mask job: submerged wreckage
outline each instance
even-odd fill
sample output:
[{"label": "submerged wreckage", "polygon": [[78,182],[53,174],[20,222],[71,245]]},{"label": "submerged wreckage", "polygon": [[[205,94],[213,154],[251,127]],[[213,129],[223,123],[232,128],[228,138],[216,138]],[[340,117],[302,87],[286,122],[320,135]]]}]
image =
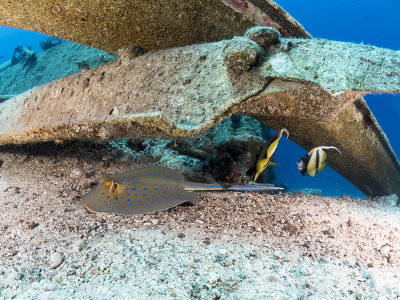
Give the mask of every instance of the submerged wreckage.
[{"label": "submerged wreckage", "polygon": [[[11,2],[1,1],[0,19],[3,25],[29,29],[68,39],[114,53],[119,53],[119,60],[53,81],[12,98],[0,104],[0,144],[77,139],[110,139],[141,137],[184,137],[196,135],[232,114],[250,115],[275,129],[286,128],[290,131],[291,139],[306,149],[321,145],[332,144],[341,149],[343,156],[330,156],[329,165],[369,196],[400,193],[400,165],[385,135],[362,98],[363,94],[377,92],[400,92],[400,52],[375,47],[310,38],[306,31],[282,9],[270,0],[234,1],[220,0],[198,1],[145,1],[129,0],[120,2],[108,1],[100,8],[90,2],[80,2],[70,7],[62,1],[54,1],[50,4],[43,3],[31,14],[25,14],[32,1],[26,0],[17,5]],[[138,45],[150,52],[141,56],[132,44]],[[198,26],[190,26],[194,21]]]}]

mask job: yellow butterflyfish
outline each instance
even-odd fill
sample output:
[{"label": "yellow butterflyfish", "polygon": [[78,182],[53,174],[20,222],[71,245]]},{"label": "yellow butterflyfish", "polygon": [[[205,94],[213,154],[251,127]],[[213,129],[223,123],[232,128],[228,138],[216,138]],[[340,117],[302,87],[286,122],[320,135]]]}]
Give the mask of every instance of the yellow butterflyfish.
[{"label": "yellow butterflyfish", "polygon": [[320,173],[326,166],[326,152],[323,150],[331,149],[335,149],[341,154],[340,150],[333,146],[321,146],[312,149],[303,157],[297,162],[297,167],[303,176],[307,174],[312,177],[316,176],[317,169]]},{"label": "yellow butterflyfish", "polygon": [[278,165],[272,161],[273,156],[277,148],[279,141],[284,133],[286,134],[286,138],[290,137],[289,136],[289,132],[283,128],[276,133],[265,146],[262,147],[256,158],[256,162],[255,166],[250,169],[245,173],[248,175],[254,175],[254,183],[261,173],[269,166],[273,166]]}]

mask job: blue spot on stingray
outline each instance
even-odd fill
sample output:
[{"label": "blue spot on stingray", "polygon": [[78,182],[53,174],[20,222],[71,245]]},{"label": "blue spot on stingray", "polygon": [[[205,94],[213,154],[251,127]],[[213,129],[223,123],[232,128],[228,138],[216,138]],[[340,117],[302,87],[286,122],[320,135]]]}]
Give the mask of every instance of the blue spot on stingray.
[{"label": "blue spot on stingray", "polygon": [[110,196],[107,196],[107,198],[110,198]]},{"label": "blue spot on stingray", "polygon": [[128,182],[130,180],[127,178],[124,179]]},{"label": "blue spot on stingray", "polygon": [[160,188],[163,188],[161,185]]},{"label": "blue spot on stingray", "polygon": [[157,197],[154,195],[152,195],[152,197]]},{"label": "blue spot on stingray", "polygon": [[121,180],[122,178],[123,177],[119,178],[117,178]]},{"label": "blue spot on stingray", "polygon": [[106,201],[104,199],[104,203],[106,203]]},{"label": "blue spot on stingray", "polygon": [[129,188],[126,188],[126,190],[129,190]]},{"label": "blue spot on stingray", "polygon": [[144,190],[148,190],[148,188],[143,188]]},{"label": "blue spot on stingray", "polygon": [[150,201],[152,199],[147,199],[145,200]]},{"label": "blue spot on stingray", "polygon": [[130,189],[133,191],[137,189],[135,188]]},{"label": "blue spot on stingray", "polygon": [[130,195],[130,193],[127,193],[127,195]]},{"label": "blue spot on stingray", "polygon": [[100,199],[98,199],[98,202],[100,202]]},{"label": "blue spot on stingray", "polygon": [[133,195],[136,196],[138,196],[138,194]]},{"label": "blue spot on stingray", "polygon": [[108,207],[108,204],[105,204],[106,207]]},{"label": "blue spot on stingray", "polygon": [[132,200],[131,199],[127,199],[128,202]]},{"label": "blue spot on stingray", "polygon": [[105,195],[104,191],[102,194],[103,195]]},{"label": "blue spot on stingray", "polygon": [[168,174],[166,177],[169,178]]},{"label": "blue spot on stingray", "polygon": [[138,181],[138,179],[133,180],[136,181]]},{"label": "blue spot on stingray", "polygon": [[158,191],[160,189],[156,188],[154,190]]},{"label": "blue spot on stingray", "polygon": [[146,196],[146,194],[143,194],[143,196]]},{"label": "blue spot on stingray", "polygon": [[164,194],[168,194],[165,192],[161,193]]},{"label": "blue spot on stingray", "polygon": [[116,201],[113,203],[117,204],[119,202]]},{"label": "blue spot on stingray", "polygon": [[116,200],[118,200],[118,197],[113,198]]}]

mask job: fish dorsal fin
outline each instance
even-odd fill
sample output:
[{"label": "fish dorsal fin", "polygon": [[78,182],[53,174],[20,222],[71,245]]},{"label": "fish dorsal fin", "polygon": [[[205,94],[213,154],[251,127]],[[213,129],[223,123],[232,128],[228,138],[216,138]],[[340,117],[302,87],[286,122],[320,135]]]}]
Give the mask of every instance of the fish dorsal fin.
[{"label": "fish dorsal fin", "polygon": [[322,148],[324,150],[333,149],[339,152],[339,154],[343,155],[342,154],[341,152],[337,147],[333,146],[322,146],[318,148]]},{"label": "fish dorsal fin", "polygon": [[276,150],[278,143],[280,139],[281,138],[277,138],[276,140],[271,143],[267,150],[267,153],[266,154],[268,158],[271,158]]},{"label": "fish dorsal fin", "polygon": [[327,156],[325,151],[321,149],[319,152],[319,154],[320,164],[321,164],[325,163]]},{"label": "fish dorsal fin", "polygon": [[268,146],[267,144],[267,147],[266,158],[268,158],[271,160],[277,148],[279,142],[284,132],[285,134],[286,132],[287,139],[289,136],[289,132],[284,128],[280,130],[270,139]]}]

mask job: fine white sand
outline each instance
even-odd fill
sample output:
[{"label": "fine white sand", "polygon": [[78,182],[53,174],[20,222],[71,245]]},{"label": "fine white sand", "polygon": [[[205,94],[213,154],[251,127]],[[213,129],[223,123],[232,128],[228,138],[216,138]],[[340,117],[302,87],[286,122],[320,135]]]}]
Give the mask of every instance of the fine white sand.
[{"label": "fine white sand", "polygon": [[205,299],[365,299],[394,299],[400,297],[400,211],[393,198],[363,200],[346,197],[335,198],[297,194],[264,194],[231,192],[219,193],[202,193],[200,205],[194,206],[181,206],[167,211],[132,217],[109,215],[96,215],[87,211],[78,200],[102,175],[115,173],[138,164],[103,147],[76,143],[62,146],[47,145],[18,148],[0,148],[0,159],[3,163],[0,169],[0,299],[180,299],[198,298]]}]

